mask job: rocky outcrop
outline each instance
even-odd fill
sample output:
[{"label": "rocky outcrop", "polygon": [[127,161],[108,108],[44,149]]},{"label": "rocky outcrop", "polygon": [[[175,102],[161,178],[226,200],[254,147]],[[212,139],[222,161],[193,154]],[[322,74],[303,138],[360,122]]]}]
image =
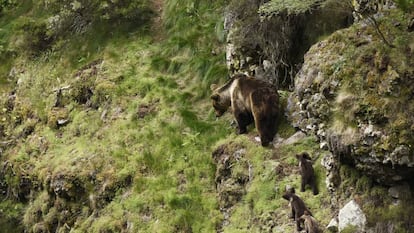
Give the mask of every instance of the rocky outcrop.
[{"label": "rocky outcrop", "polygon": [[321,165],[325,168],[327,172],[326,177],[325,184],[326,182],[326,187],[329,192],[335,192],[335,187],[337,187],[338,183],[338,175],[336,171],[338,171],[339,167],[339,165],[333,154],[332,155],[331,153],[324,156],[321,161]]},{"label": "rocky outcrop", "polygon": [[212,154],[213,159],[216,164],[215,182],[218,195],[220,211],[224,214],[224,219],[222,224],[217,231],[222,232],[222,227],[228,224],[231,213],[231,208],[240,201],[246,193],[246,186],[251,178],[251,166],[249,161],[245,157],[246,151],[242,146],[232,143],[228,144],[224,144],[218,147]]},{"label": "rocky outcrop", "polygon": [[404,14],[395,10],[384,12],[385,18],[382,25],[387,31],[387,35],[396,48],[391,48],[383,42],[373,26],[363,21],[348,29],[338,31],[328,38],[314,45],[305,56],[305,61],[295,80],[295,90],[289,100],[288,106],[290,119],[296,127],[311,134],[317,135],[320,141],[329,148],[341,162],[351,164],[365,173],[372,176],[378,181],[388,184],[410,179],[410,174],[414,174],[414,155],[413,151],[414,139],[414,120],[412,116],[414,105],[412,101],[414,90],[412,78],[414,74],[414,62],[411,58],[414,52],[414,46],[402,41],[414,41],[414,35],[406,31],[406,22]]},{"label": "rocky outcrop", "polygon": [[291,86],[295,75],[303,62],[303,55],[321,36],[329,34],[338,29],[348,26],[352,21],[352,11],[349,5],[336,1],[294,1],[288,4],[275,3],[271,1],[261,5],[262,1],[252,0],[246,0],[241,2],[237,2],[237,6],[229,5],[225,18],[225,28],[228,32],[226,54],[227,66],[232,73],[242,72],[253,74],[258,78],[266,79],[282,88]]}]

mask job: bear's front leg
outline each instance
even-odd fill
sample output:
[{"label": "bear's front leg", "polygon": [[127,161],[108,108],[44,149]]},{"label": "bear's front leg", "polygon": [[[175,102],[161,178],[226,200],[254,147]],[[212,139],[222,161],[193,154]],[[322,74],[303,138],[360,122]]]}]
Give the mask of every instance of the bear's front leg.
[{"label": "bear's front leg", "polygon": [[247,133],[247,126],[251,123],[252,119],[252,118],[249,113],[247,113],[239,111],[235,111],[235,116],[238,126],[238,134],[243,134]]},{"label": "bear's front leg", "polygon": [[300,232],[302,230],[301,223],[300,219],[297,219],[296,222],[297,227],[297,231]]}]

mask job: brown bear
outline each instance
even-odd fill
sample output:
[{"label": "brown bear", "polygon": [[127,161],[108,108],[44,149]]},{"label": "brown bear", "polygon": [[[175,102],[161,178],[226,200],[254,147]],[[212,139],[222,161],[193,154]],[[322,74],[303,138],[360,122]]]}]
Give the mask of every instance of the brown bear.
[{"label": "brown bear", "polygon": [[304,223],[305,232],[308,233],[321,233],[321,231],[315,218],[312,217],[309,212],[305,210],[303,215],[300,218]]},{"label": "brown bear", "polygon": [[211,87],[213,92],[211,98],[213,101],[213,105],[217,117],[222,116],[230,106],[238,125],[238,133],[243,134],[247,132],[247,126],[254,121],[260,137],[262,146],[268,146],[273,139],[276,132],[277,119],[279,108],[279,97],[275,88],[267,82],[242,74],[236,74],[225,84],[219,88],[214,83]]},{"label": "brown bear", "polygon": [[298,197],[295,193],[295,189],[291,188],[290,190],[286,191],[286,192],[282,197],[290,202],[289,203],[289,204],[291,208],[291,216],[296,222],[297,230],[300,231],[302,230],[301,223],[304,221],[300,218],[306,211],[311,215],[312,215],[308,208],[306,206],[302,199]]},{"label": "brown bear", "polygon": [[300,154],[296,154],[296,157],[299,161],[299,165],[301,177],[301,192],[304,192],[307,184],[311,186],[314,195],[317,195],[318,193],[317,185],[311,158],[307,152],[303,152]]}]

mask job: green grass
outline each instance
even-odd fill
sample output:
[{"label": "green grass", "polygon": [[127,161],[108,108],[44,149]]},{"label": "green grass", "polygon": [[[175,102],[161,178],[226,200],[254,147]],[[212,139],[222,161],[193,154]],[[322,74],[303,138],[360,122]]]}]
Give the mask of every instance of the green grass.
[{"label": "green grass", "polygon": [[261,6],[258,13],[266,15],[277,14],[279,14],[285,12],[289,15],[294,14],[298,14],[303,13],[309,11],[326,1],[320,0],[292,0],[288,1],[282,0],[272,0]]},{"label": "green grass", "polygon": [[[13,110],[0,110],[0,127],[5,139],[13,139],[13,145],[3,149],[1,163],[9,162],[11,166],[3,180],[12,194],[22,192],[21,178],[27,176],[33,183],[34,189],[28,200],[23,201],[14,195],[0,202],[2,221],[12,224],[20,221],[27,232],[45,227],[47,231],[66,231],[64,227],[55,230],[57,224],[67,224],[73,232],[215,232],[223,220],[214,180],[216,169],[211,153],[219,146],[230,143],[246,150],[244,161],[232,168],[232,176],[246,177],[246,164],[251,166],[252,179],[246,186],[246,193],[231,212],[230,225],[223,227],[224,232],[261,232],[270,215],[287,231],[294,229],[289,223],[287,202],[281,197],[287,184],[299,189],[300,179],[294,155],[304,151],[319,157],[314,163],[320,194],[314,197],[309,189],[299,194],[313,211],[316,218],[326,225],[330,214],[324,180],[325,172],[320,163],[322,153],[314,137],[307,137],[291,145],[285,145],[275,150],[265,149],[252,139],[258,133],[252,126],[247,135],[236,135],[230,123],[233,118],[230,113],[216,121],[209,98],[211,83],[223,83],[227,73],[224,54],[223,12],[226,1],[207,2],[188,0],[165,0],[161,39],[152,37],[149,23],[135,27],[129,24],[115,28],[100,21],[96,22],[85,33],[61,37],[46,50],[33,57],[19,50],[17,45],[9,42],[21,32],[18,26],[28,18],[44,22],[46,16],[29,1],[0,17],[0,44],[16,52],[16,56],[5,63],[0,63],[0,84],[7,83],[16,89],[18,97]],[[283,138],[287,138],[296,132],[283,115],[277,132]],[[63,106],[54,107],[56,96],[55,89],[70,86],[62,95]],[[373,182],[363,177],[355,183],[359,191]],[[12,66],[19,71],[11,83],[4,81]],[[282,110],[286,106],[289,93],[281,92]],[[55,123],[59,116],[69,120],[68,125],[60,126]],[[84,101],[80,101],[85,88],[94,94]],[[345,168],[341,171],[355,181],[355,175]],[[1,51],[0,62],[6,52]],[[310,4],[316,1],[306,1],[302,4]],[[58,197],[54,192],[64,192]],[[32,134],[24,135],[31,128]],[[0,99],[2,105],[7,99]],[[92,65],[94,61],[103,61]]]},{"label": "green grass", "polygon": [[228,139],[235,143],[242,145],[246,150],[246,156],[252,168],[252,179],[248,184],[246,188],[247,193],[231,212],[230,224],[223,228],[224,232],[263,232],[267,226],[270,230],[269,219],[273,219],[276,223],[277,228],[285,232],[294,230],[294,226],[287,224],[289,221],[290,208],[287,201],[282,198],[287,185],[292,186],[296,189],[298,194],[312,211],[315,217],[323,224],[327,224],[329,219],[324,218],[330,215],[330,211],[328,207],[329,203],[329,199],[325,188],[325,171],[320,164],[321,156],[315,161],[314,166],[318,181],[319,195],[314,196],[309,188],[304,192],[299,192],[300,186],[300,177],[298,168],[298,162],[294,156],[297,152],[308,151],[313,157],[321,153],[313,137],[305,138],[299,141],[294,145],[288,145],[278,148],[278,152],[259,147],[247,137],[238,137],[234,139]]},{"label": "green grass", "polygon": [[[219,4],[210,5],[202,3],[201,10],[212,9],[203,18],[205,24],[186,33],[176,32],[170,34],[182,34],[179,39],[171,39],[154,45],[145,28],[120,28],[113,30],[112,25],[96,24],[85,34],[63,38],[49,51],[42,52],[34,59],[24,55],[16,57],[16,62],[0,66],[5,71],[18,64],[25,70],[18,76],[22,81],[18,89],[19,101],[13,113],[21,122],[29,122],[32,118],[37,119],[34,132],[28,139],[30,143],[25,144],[25,139],[18,140],[15,153],[7,153],[7,159],[20,167],[26,167],[32,179],[43,183],[44,191],[34,194],[34,199],[27,206],[27,210],[19,209],[19,213],[24,212],[24,227],[31,230],[43,226],[52,231],[56,222],[69,222],[75,232],[119,232],[128,226],[135,231],[146,232],[173,232],[177,230],[203,232],[213,232],[221,217],[217,204],[213,180],[214,167],[211,161],[211,148],[217,140],[225,137],[229,132],[229,128],[224,126],[225,122],[215,122],[210,111],[205,111],[209,84],[225,75],[222,54],[211,59],[210,50],[218,39],[208,40],[204,35],[211,31],[212,38],[216,36],[215,21]],[[66,195],[83,202],[67,200],[58,205],[63,199],[50,196],[54,186],[53,179],[62,179]],[[98,58],[103,60],[96,74],[86,75],[84,80],[76,78],[75,73]],[[77,101],[81,88],[89,88],[94,91],[91,100],[93,109]],[[70,86],[70,90],[63,91],[64,108],[52,108],[55,98],[54,88]],[[60,207],[79,212],[64,219],[57,216]],[[67,117],[71,123],[59,128],[54,122],[60,116]],[[10,189],[18,191],[19,179],[8,179]],[[26,127],[24,123],[8,132],[16,135]],[[167,14],[175,15],[185,13],[172,8]],[[183,26],[180,30],[188,29],[188,23],[180,21]],[[168,62],[165,68],[156,60]],[[83,190],[77,197],[72,194],[77,190]],[[178,48],[172,52],[164,49],[174,47]],[[36,14],[30,14],[31,19],[36,19]],[[3,27],[11,32],[14,27]],[[148,112],[139,113],[148,106]],[[93,217],[92,213],[97,213],[99,217]],[[11,19],[3,24],[10,25]],[[201,46],[207,40],[209,45]],[[41,216],[35,217],[39,211]]]}]

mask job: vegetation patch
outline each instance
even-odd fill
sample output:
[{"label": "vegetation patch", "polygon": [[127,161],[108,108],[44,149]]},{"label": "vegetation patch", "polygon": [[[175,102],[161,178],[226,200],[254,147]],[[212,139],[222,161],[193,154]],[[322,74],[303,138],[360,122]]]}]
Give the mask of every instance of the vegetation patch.
[{"label": "vegetation patch", "polygon": [[[30,232],[257,232],[269,231],[290,232],[294,228],[290,221],[288,203],[280,197],[288,185],[299,189],[300,178],[295,154],[306,151],[312,156],[320,194],[315,196],[308,190],[299,194],[323,226],[331,217],[329,197],[324,187],[325,172],[319,163],[323,154],[314,137],[306,137],[291,144],[280,144],[277,149],[262,148],[254,139],[258,132],[252,129],[248,135],[235,135],[229,114],[217,122],[209,98],[211,83],[224,82],[227,72],[224,53],[225,34],[222,14],[227,1],[208,2],[188,0],[165,1],[157,11],[151,8],[155,2],[137,0],[131,1],[53,1],[0,1],[0,154],[0,224],[5,231]],[[379,49],[357,58],[361,61],[372,61],[382,80],[372,78],[367,87],[379,85],[386,98],[400,98],[386,94],[389,86],[384,80],[393,74],[388,57],[397,56],[390,51]],[[375,183],[365,177],[359,178],[344,168],[344,179],[349,176],[358,193]],[[291,9],[292,15],[312,8],[322,1],[292,1],[291,5],[282,7]],[[278,132],[283,141],[296,132],[282,115]],[[337,74],[347,66],[342,62],[337,61],[325,67],[333,74]],[[366,111],[375,112],[380,105],[371,97],[365,104]],[[384,221],[393,221],[398,214],[406,212],[390,208],[391,215],[382,214]],[[409,123],[402,114],[394,123],[396,128],[402,129]],[[288,92],[280,92],[283,110],[287,104]],[[162,12],[161,21],[151,20],[155,11]],[[395,43],[403,45],[408,38],[398,38]],[[344,72],[344,80],[352,76],[352,72]],[[344,99],[341,107],[346,108],[351,105]],[[365,39],[352,38],[363,46]],[[381,191],[370,191],[373,196],[382,195]],[[153,34],[148,32],[154,28],[161,31]],[[336,48],[344,48],[346,44],[338,43]],[[396,131],[395,134],[410,135],[406,132]],[[346,116],[347,121],[355,121],[351,116]],[[392,81],[400,80],[395,75]]]},{"label": "vegetation patch", "polygon": [[325,0],[308,0],[304,1],[298,0],[289,1],[283,0],[272,0],[262,5],[259,9],[259,14],[264,15],[281,14],[285,14],[289,15],[293,14],[295,15],[311,11],[319,6],[323,3],[327,1]]}]

